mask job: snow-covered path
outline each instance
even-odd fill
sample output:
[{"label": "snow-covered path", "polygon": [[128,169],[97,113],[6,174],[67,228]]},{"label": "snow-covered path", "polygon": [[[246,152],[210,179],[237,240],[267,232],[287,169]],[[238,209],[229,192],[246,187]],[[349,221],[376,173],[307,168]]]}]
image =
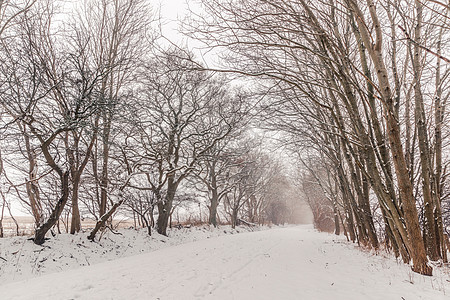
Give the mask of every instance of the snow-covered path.
[{"label": "snow-covered path", "polygon": [[412,273],[407,266],[385,258],[364,253],[347,244],[340,238],[325,234],[319,234],[309,227],[303,226],[262,231],[214,238],[166,248],[149,253],[120,259],[74,270],[51,274],[24,281],[16,282],[0,286],[0,299],[181,299],[346,299],[401,299],[450,299],[450,278],[441,271],[432,277],[423,277]]}]

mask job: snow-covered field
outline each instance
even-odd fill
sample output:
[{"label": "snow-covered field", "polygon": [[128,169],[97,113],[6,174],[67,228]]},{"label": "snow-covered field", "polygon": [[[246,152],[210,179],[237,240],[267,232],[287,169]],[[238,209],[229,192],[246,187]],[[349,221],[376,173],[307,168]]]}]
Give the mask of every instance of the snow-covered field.
[{"label": "snow-covered field", "polygon": [[[341,238],[317,232],[308,226],[299,226],[230,235],[231,230],[226,227],[210,231],[205,228],[173,231],[170,238],[158,236],[146,237],[142,232],[138,235],[125,232],[123,236],[110,234],[100,242],[104,245],[90,243],[77,236],[60,236],[47,242],[43,248],[15,237],[17,253],[5,255],[15,261],[0,261],[1,272],[0,280],[17,281],[0,285],[0,299],[209,299],[394,299],[403,300],[420,299],[450,299],[450,278],[448,269],[435,268],[434,277],[424,277],[412,272],[407,266],[390,258],[361,251]],[[14,239],[0,240],[1,257],[13,249]],[[66,269],[60,272],[27,279],[37,274],[55,272],[59,268]],[[82,264],[91,265],[67,270]],[[136,254],[142,251],[150,253]],[[98,262],[102,259],[111,261]]]}]

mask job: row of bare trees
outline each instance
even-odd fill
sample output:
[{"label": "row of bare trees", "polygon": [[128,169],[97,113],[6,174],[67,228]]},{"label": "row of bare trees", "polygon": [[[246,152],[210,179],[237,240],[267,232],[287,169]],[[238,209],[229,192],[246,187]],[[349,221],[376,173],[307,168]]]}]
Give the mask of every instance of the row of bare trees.
[{"label": "row of bare trees", "polygon": [[[302,177],[303,189],[309,199],[319,198],[317,217],[328,219],[338,229],[342,226],[351,239],[367,246],[378,248],[381,242],[391,249],[407,263],[412,261],[413,271],[431,276],[433,270],[427,260],[447,262],[446,229],[448,232],[448,201],[446,184],[448,159],[447,101],[450,95],[449,30],[449,5],[447,1],[347,0],[343,1],[325,0],[275,0],[271,1],[253,0],[238,1],[202,0],[206,13],[194,17],[184,24],[192,36],[200,37],[212,47],[220,48],[226,62],[221,71],[232,71],[255,78],[270,98],[264,105],[269,125],[286,133],[286,142],[297,156],[305,173]],[[383,217],[382,231],[377,230],[378,215]]]},{"label": "row of bare trees", "polygon": [[[294,223],[304,222],[301,203],[295,187],[283,172],[281,164],[261,148],[261,143],[256,141],[254,137],[248,137],[248,133],[241,133],[228,136],[213,146],[200,158],[198,163],[180,184],[173,199],[171,208],[167,213],[169,217],[168,225],[182,226],[183,221],[195,223],[205,221],[214,226],[221,224],[230,224],[234,228],[238,225],[257,226],[255,225]],[[127,197],[134,199],[127,202],[128,209],[134,216],[135,222],[140,224],[151,232],[151,228],[158,225],[153,213],[158,204],[157,195],[154,191],[153,181],[149,180],[153,175],[149,173],[140,177],[136,176],[128,191]],[[166,190],[162,187],[160,192],[162,196],[166,195]],[[179,210],[184,212],[184,217],[180,217]],[[139,186],[139,180],[145,183]]]},{"label": "row of bare trees", "polygon": [[292,192],[294,188],[284,171],[280,163],[263,150],[260,142],[245,138],[244,142],[225,145],[218,144],[205,158],[204,163],[195,178],[197,189],[208,197],[209,223],[217,226],[218,204],[223,203],[225,213],[228,217],[233,228],[240,223],[242,219],[249,225],[273,223],[271,224],[295,223],[301,221],[298,215],[294,214],[299,199]]},{"label": "row of bare trees", "polygon": [[[13,201],[18,201],[33,216],[35,224],[34,243],[43,244],[50,230],[63,226],[72,234],[80,232],[83,218],[93,218],[97,223],[88,236],[91,241],[116,216],[133,215],[140,225],[148,228],[150,235],[152,226],[161,234],[166,235],[174,211],[183,201],[196,200],[196,194],[207,201],[210,223],[217,227],[220,212],[235,226],[242,217],[251,223],[282,223],[288,221],[287,194],[280,200],[275,194],[277,190],[275,181],[283,177],[271,158],[253,146],[239,142],[249,127],[253,97],[225,76],[204,69],[187,49],[161,42],[154,26],[157,14],[145,0],[88,0],[69,4],[64,1],[39,0],[18,2],[5,8],[0,47],[0,111],[1,115],[0,172],[2,203],[1,220]],[[265,191],[271,185],[272,193]],[[287,183],[281,188],[290,189]]]},{"label": "row of bare trees", "polygon": [[[81,227],[79,201],[83,177],[91,167],[96,188],[100,189],[99,216],[105,215],[109,157],[112,122],[116,115],[120,104],[129,94],[132,87],[126,84],[137,68],[138,62],[146,48],[141,45],[142,40],[152,40],[147,31],[150,21],[150,12],[143,1],[88,1],[77,7],[69,8],[79,12],[75,15],[69,15],[64,11],[63,2],[51,1],[37,1],[16,18],[2,40],[2,91],[1,100],[5,133],[4,140],[17,147],[5,147],[10,157],[10,165],[22,173],[29,174],[25,180],[26,196],[13,177],[7,180],[20,199],[30,207],[36,223],[35,243],[42,244],[46,234],[58,221],[67,203],[71,202],[71,233],[78,232]],[[21,167],[24,162],[28,163],[28,168]]]}]

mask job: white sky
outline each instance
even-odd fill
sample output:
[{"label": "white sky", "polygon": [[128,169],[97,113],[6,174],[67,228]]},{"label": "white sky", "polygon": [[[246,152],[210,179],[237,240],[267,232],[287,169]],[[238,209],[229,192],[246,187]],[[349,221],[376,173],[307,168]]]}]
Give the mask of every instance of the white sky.
[{"label": "white sky", "polygon": [[218,52],[215,50],[208,50],[204,49],[205,45],[200,41],[189,38],[179,32],[180,26],[180,22],[189,15],[189,9],[199,12],[201,8],[198,0],[160,0],[159,4],[154,5],[161,5],[162,29],[162,34],[172,42],[180,46],[186,46],[195,54],[197,59],[201,61],[210,67],[219,65],[218,58]]},{"label": "white sky", "polygon": [[161,10],[161,15],[163,19],[162,22],[164,26],[163,29],[163,33],[172,39],[179,39],[182,37],[177,33],[178,24],[178,20],[182,20],[188,12],[187,10],[188,6],[187,5],[186,0],[160,0]]}]

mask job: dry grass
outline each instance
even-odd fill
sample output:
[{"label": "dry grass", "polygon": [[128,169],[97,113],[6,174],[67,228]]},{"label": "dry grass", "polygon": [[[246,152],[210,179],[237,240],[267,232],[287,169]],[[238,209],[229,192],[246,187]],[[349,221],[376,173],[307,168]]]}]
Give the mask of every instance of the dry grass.
[{"label": "dry grass", "polygon": [[[35,225],[33,217],[21,216],[15,218],[19,226],[18,234],[16,225],[14,221],[11,217],[5,217],[3,220],[3,231],[5,237],[19,235],[24,236],[30,236],[34,234],[35,229]],[[128,219],[113,219],[113,228],[128,228],[134,226],[133,221]],[[86,218],[82,222],[82,228],[84,229],[93,228],[97,222],[95,220]],[[70,223],[66,224],[60,221],[59,228],[61,232],[67,232],[70,227]]]}]

